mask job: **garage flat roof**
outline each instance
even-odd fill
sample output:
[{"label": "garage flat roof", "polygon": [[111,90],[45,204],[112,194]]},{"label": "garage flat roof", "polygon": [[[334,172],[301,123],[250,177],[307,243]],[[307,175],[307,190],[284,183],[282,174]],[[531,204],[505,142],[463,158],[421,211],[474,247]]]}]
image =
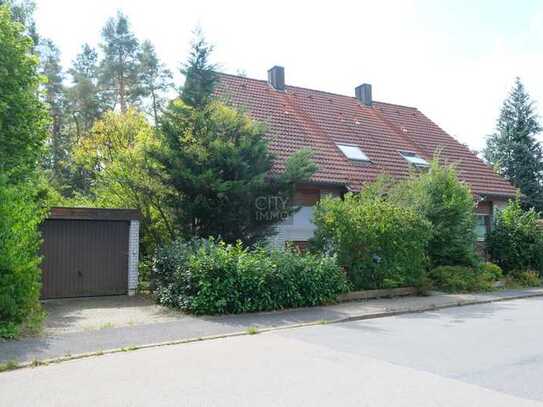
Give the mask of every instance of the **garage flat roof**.
[{"label": "garage flat roof", "polygon": [[97,208],[81,208],[59,207],[52,207],[47,219],[54,220],[102,220],[119,221],[140,220],[140,212],[136,209]]}]

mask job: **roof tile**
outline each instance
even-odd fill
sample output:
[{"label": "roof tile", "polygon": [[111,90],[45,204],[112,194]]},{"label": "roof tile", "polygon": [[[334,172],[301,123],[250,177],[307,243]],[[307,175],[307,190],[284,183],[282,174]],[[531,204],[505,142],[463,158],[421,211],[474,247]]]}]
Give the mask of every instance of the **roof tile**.
[{"label": "roof tile", "polygon": [[[276,173],[283,171],[285,161],[291,154],[303,148],[311,148],[314,152],[314,160],[319,168],[312,178],[313,182],[341,184],[353,190],[359,190],[363,183],[373,180],[382,172],[397,177],[406,177],[409,173],[409,163],[400,155],[400,151],[412,151],[429,161],[438,150],[442,160],[457,164],[460,179],[468,183],[474,193],[511,196],[517,192],[512,185],[496,173],[465,146],[449,135],[416,108],[374,101],[371,107],[360,104],[356,98],[287,85],[285,92],[272,89],[266,81],[220,73],[216,95],[227,103],[244,110],[254,119],[266,124],[270,150],[276,157],[272,171]],[[357,144],[372,162],[362,165],[348,159],[337,147],[337,143]]]}]

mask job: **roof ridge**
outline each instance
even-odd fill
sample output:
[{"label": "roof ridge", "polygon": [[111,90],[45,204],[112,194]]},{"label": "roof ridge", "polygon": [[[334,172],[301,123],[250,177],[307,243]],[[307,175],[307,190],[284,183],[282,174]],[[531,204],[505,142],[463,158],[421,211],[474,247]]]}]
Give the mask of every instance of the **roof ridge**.
[{"label": "roof ridge", "polygon": [[[356,96],[351,96],[344,94],[324,90],[316,89],[295,85],[291,85],[285,84],[287,91],[289,88],[298,89],[319,93],[336,96],[343,97],[356,100]],[[237,74],[233,74],[222,72],[215,72],[218,74],[246,80],[264,83],[268,84],[268,81],[264,79],[259,79],[241,75]],[[374,100],[373,102],[379,104],[386,104],[386,105],[402,107],[412,109],[419,111],[418,107],[399,104]]]}]

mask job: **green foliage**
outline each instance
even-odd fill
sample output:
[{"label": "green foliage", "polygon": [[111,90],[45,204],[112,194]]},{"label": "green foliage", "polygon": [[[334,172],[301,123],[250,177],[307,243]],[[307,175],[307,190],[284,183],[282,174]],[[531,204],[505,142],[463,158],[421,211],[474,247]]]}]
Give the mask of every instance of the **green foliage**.
[{"label": "green foliage", "polygon": [[210,103],[200,109],[191,108],[179,99],[170,104],[169,108],[164,114],[161,126],[161,145],[152,153],[161,166],[161,170],[157,175],[162,185],[169,191],[166,200],[173,214],[176,230],[184,237],[218,237],[230,243],[240,240],[249,245],[262,240],[273,232],[274,225],[293,211],[288,204],[294,192],[295,185],[310,178],[316,168],[310,159],[308,151],[300,151],[288,160],[284,173],[279,177],[271,177],[273,155],[268,150],[263,127],[244,114],[217,102]]},{"label": "green foliage", "polygon": [[503,278],[503,272],[500,266],[490,262],[484,262],[486,263],[482,263],[480,267],[483,272],[492,275],[495,281],[496,280],[497,281]]},{"label": "green foliage", "polygon": [[425,217],[432,224],[432,235],[428,248],[431,266],[452,265],[476,266],[478,262],[475,252],[475,244],[476,238],[474,230],[475,223],[474,200],[468,185],[459,181],[455,168],[450,165],[443,165],[439,163],[439,156],[436,156],[432,161],[428,172],[413,175],[408,181],[400,183],[390,192],[389,199],[398,205],[410,208]]},{"label": "green foliage", "polygon": [[532,209],[526,211],[522,209],[519,198],[515,200],[510,201],[506,207],[497,213],[494,227],[487,239],[487,246],[489,254],[493,261],[501,267],[506,273],[521,272],[531,270],[537,271],[539,273],[543,273],[543,232],[537,226],[538,214]]},{"label": "green foliage", "polygon": [[373,193],[373,189],[368,189],[357,195],[349,193],[343,199],[326,197],[316,206],[313,221],[317,227],[314,244],[318,247],[336,254],[341,265],[346,268],[348,276],[355,289],[367,289],[390,288],[418,285],[422,283],[427,265],[426,248],[431,235],[430,225],[424,218],[412,209],[399,207]]},{"label": "green foliage", "polygon": [[40,261],[39,252],[40,238],[38,227],[44,216],[44,211],[39,209],[35,203],[36,197],[31,191],[35,189],[34,185],[20,183],[16,186],[8,185],[6,176],[0,176],[0,337],[14,337],[18,335],[23,325],[29,321],[36,321],[35,316],[40,314],[39,298],[40,292],[41,276],[39,267]]},{"label": "green foliage", "polygon": [[198,28],[195,32],[195,37],[191,47],[190,55],[188,60],[184,65],[181,72],[185,77],[185,82],[181,93],[181,97],[185,104],[198,109],[201,109],[211,101],[214,88],[218,79],[215,72],[216,66],[210,63],[209,59],[213,49],[213,47],[207,43],[201,31]]},{"label": "green foliage", "polygon": [[138,57],[139,61],[138,80],[139,91],[142,96],[150,99],[150,110],[156,127],[158,125],[159,117],[159,113],[162,112],[165,100],[163,96],[172,86],[172,74],[159,60],[153,45],[150,41],[144,41],[141,47],[141,51]]},{"label": "green foliage", "polygon": [[109,89],[113,91],[104,93],[108,100],[110,108],[114,109],[118,102],[121,112],[126,112],[130,104],[138,103],[139,98],[137,77],[138,75],[138,63],[139,43],[133,32],[130,31],[128,19],[123,13],[119,11],[116,17],[108,19],[102,31],[102,42],[101,46],[104,53],[104,58],[101,62],[100,69],[100,79],[103,89]]},{"label": "green foliage", "polygon": [[147,151],[157,146],[158,140],[155,132],[143,115],[130,108],[126,113],[109,112],[100,120],[96,122],[90,133],[78,143],[74,151],[74,161],[92,175],[93,181],[89,193],[71,200],[71,206],[82,206],[118,208],[138,208],[142,216],[141,225],[142,236],[141,243],[141,257],[152,255],[159,244],[169,241],[173,234],[170,215],[161,201],[166,192],[149,174],[156,165],[148,156]]},{"label": "green foliage", "polygon": [[540,287],[542,282],[539,273],[532,271],[513,272],[506,280],[506,287],[511,288]]},{"label": "green foliage", "polygon": [[496,280],[494,272],[485,269],[462,266],[440,266],[430,271],[429,276],[432,282],[434,288],[442,291],[454,293],[468,292],[487,291],[494,289],[494,283]]},{"label": "green foliage", "polygon": [[486,160],[495,167],[497,171],[517,187],[526,195],[526,203],[528,207],[534,207],[539,211],[543,211],[543,148],[538,141],[536,136],[541,132],[542,128],[539,123],[534,107],[534,103],[530,98],[519,78],[517,78],[508,98],[504,102],[497,124],[497,131],[488,138],[484,154]]},{"label": "green foliage", "polygon": [[72,64],[72,66],[68,71],[71,77],[73,85],[67,91],[68,108],[75,128],[76,138],[78,140],[89,131],[106,107],[101,97],[100,90],[98,84],[99,71],[98,62],[98,55],[95,49],[86,44],[84,44]]},{"label": "green foliage", "polygon": [[0,7],[0,82],[1,86],[0,101],[0,173],[8,173],[12,182],[17,182],[35,171],[36,163],[40,161],[47,132],[48,121],[46,109],[38,98],[38,90],[40,83],[40,78],[37,71],[39,61],[31,53],[33,41],[23,33],[23,27],[11,19],[9,10],[5,7]]},{"label": "green foliage", "polygon": [[0,6],[7,6],[10,10],[12,19],[23,26],[25,30],[24,33],[31,38],[34,45],[38,44],[40,39],[38,34],[34,17],[34,14],[36,7],[34,0],[0,0]]},{"label": "green foliage", "polygon": [[345,292],[348,288],[344,274],[333,257],[300,254],[296,252],[258,248],[251,251],[239,244],[231,245],[211,239],[186,242],[179,240],[161,249],[156,256],[154,270],[155,295],[159,303],[199,314],[235,313],[274,310],[293,307],[310,306],[334,302],[338,294]]}]

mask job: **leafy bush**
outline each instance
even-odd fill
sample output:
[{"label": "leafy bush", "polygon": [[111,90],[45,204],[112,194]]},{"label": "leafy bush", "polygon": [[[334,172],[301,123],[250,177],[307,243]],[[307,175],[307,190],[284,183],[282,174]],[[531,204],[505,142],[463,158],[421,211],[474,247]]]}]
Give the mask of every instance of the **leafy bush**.
[{"label": "leafy bush", "polygon": [[499,280],[503,278],[503,273],[502,268],[497,265],[493,263],[489,262],[487,262],[482,264],[481,265],[480,267],[483,272],[488,273],[493,276],[493,277],[496,281]]},{"label": "leafy bush", "polygon": [[474,230],[475,223],[474,200],[468,185],[459,180],[454,166],[439,164],[439,156],[435,156],[427,173],[415,174],[407,181],[398,183],[389,193],[389,199],[398,205],[410,208],[422,215],[431,223],[433,232],[428,247],[428,253],[432,267],[451,265],[477,266],[478,260],[475,249],[476,236]]},{"label": "leafy bush", "polygon": [[210,239],[204,240],[183,241],[179,240],[159,250],[155,259],[153,275],[156,297],[159,303],[199,314],[234,313],[273,310],[292,307],[310,306],[334,302],[338,294],[347,291],[348,285],[343,272],[336,262],[334,257],[297,253],[292,251],[257,249],[249,250],[240,244],[230,245]]},{"label": "leafy bush", "polygon": [[512,273],[506,282],[506,286],[510,288],[535,287],[541,286],[541,279],[538,273],[533,271],[521,271],[523,272]]},{"label": "leafy bush", "polygon": [[35,198],[30,192],[30,187],[19,184],[17,187],[8,185],[5,177],[0,176],[0,337],[14,337],[18,335],[22,326],[29,321],[36,321],[36,316],[40,314],[39,296],[40,292],[40,259],[38,255],[40,240],[38,226],[42,219],[42,213],[33,202]]},{"label": "leafy bush", "polygon": [[422,281],[427,266],[426,249],[431,235],[429,223],[412,209],[399,207],[385,200],[370,187],[358,195],[348,194],[343,199],[326,197],[316,206],[313,221],[317,227],[314,245],[337,255],[339,263],[347,270],[348,277],[355,289],[367,289],[390,288],[418,285]]},{"label": "leafy bush", "polygon": [[496,279],[494,274],[482,268],[475,268],[463,266],[440,266],[430,271],[429,275],[434,288],[447,292],[463,292],[488,291],[493,289]]},{"label": "leafy bush", "polygon": [[522,209],[519,199],[512,201],[501,211],[497,214],[494,228],[489,234],[487,240],[487,246],[489,254],[493,261],[497,264],[508,274],[532,270],[537,272],[541,275],[543,271],[543,232],[537,226],[538,215],[533,209],[526,211]]}]

